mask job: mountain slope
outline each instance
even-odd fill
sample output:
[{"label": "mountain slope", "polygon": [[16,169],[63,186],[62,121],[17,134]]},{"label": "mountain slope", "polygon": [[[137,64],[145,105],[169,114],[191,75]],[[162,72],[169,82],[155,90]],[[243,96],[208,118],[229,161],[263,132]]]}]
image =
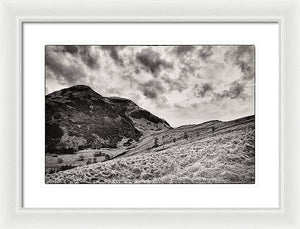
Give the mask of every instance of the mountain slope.
[{"label": "mountain slope", "polygon": [[[60,184],[95,183],[149,183],[153,184],[160,183],[168,184],[183,183],[202,183],[206,184],[213,183],[250,184],[255,184],[255,116],[250,116],[228,122],[214,121],[196,125],[185,126],[165,131],[154,136],[158,138],[158,146],[149,148],[137,149],[131,149],[134,151],[139,151],[133,154],[121,156],[104,162],[99,162],[89,165],[79,166],[75,168],[46,175],[46,183],[52,184],[56,183]],[[187,138],[184,137],[184,133],[187,133]],[[153,146],[153,140],[149,145]],[[211,127],[215,127],[214,131]],[[175,139],[175,142],[170,140]]]},{"label": "mountain slope", "polygon": [[164,120],[139,107],[135,103],[128,99],[113,97],[104,97],[100,95],[87,86],[83,85],[78,85],[69,88],[54,92],[46,96],[46,104],[45,108],[46,114],[46,140],[46,154],[54,153],[59,154],[68,153],[72,153],[77,150],[89,148],[97,149],[105,147],[110,148],[114,148],[127,141],[129,145],[134,141],[139,141],[140,137],[149,133],[163,131],[171,128],[169,124]]}]

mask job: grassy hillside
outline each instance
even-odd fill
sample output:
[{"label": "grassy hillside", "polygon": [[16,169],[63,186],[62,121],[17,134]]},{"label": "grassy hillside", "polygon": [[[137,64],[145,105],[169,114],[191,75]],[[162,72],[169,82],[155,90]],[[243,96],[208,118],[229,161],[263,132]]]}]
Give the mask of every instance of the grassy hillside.
[{"label": "grassy hillside", "polygon": [[255,183],[255,126],[254,115],[243,119],[223,123],[218,121],[214,121],[198,125],[191,125],[169,130],[158,134],[154,136],[149,136],[140,142],[140,145],[129,151],[121,156],[114,159],[51,174],[46,175],[46,183],[156,183]]}]

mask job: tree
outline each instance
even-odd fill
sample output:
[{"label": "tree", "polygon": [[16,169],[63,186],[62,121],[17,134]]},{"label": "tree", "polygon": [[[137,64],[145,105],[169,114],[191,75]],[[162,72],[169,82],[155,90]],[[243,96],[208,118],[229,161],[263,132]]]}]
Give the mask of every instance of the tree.
[{"label": "tree", "polygon": [[159,138],[155,137],[154,142],[154,146],[155,148],[158,147],[158,139]]},{"label": "tree", "polygon": [[93,163],[97,163],[97,158],[95,156],[93,159]]},{"label": "tree", "polygon": [[92,163],[91,158],[88,158],[87,163],[86,161],[86,165],[88,165]]},{"label": "tree", "polygon": [[78,159],[76,160],[81,161],[85,160],[84,159],[84,156],[83,155],[79,155]]},{"label": "tree", "polygon": [[74,153],[78,151],[79,147],[79,146],[83,146],[86,145],[87,141],[85,138],[81,137],[74,136],[70,136],[66,134],[64,134],[61,138],[61,142],[65,145],[67,146],[69,154],[70,153]]},{"label": "tree", "polygon": [[176,138],[173,138],[173,142],[175,143],[176,142]]},{"label": "tree", "polygon": [[188,139],[188,136],[186,132],[185,132],[183,137],[184,139]]},{"label": "tree", "polygon": [[94,157],[98,157],[102,156],[102,152],[100,151],[95,152],[93,153]]},{"label": "tree", "polygon": [[58,164],[63,163],[63,159],[61,158],[57,158],[57,163],[60,163]]},{"label": "tree", "polygon": [[199,133],[197,131],[197,137],[199,137]]}]

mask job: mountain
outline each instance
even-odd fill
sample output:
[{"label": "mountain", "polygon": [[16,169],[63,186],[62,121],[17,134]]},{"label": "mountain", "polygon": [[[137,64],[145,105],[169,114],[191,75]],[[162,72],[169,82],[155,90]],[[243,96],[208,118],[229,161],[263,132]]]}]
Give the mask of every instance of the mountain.
[{"label": "mountain", "polygon": [[91,148],[95,149],[104,148],[116,148],[121,144],[125,144],[129,145],[138,141],[142,136],[171,129],[170,125],[164,120],[152,114],[148,111],[141,108],[132,101],[124,98],[114,97],[103,97],[89,87],[84,85],[78,85],[63,89],[46,95],[45,116],[46,124],[45,126],[46,154],[56,153],[57,154],[71,153],[77,150]]}]

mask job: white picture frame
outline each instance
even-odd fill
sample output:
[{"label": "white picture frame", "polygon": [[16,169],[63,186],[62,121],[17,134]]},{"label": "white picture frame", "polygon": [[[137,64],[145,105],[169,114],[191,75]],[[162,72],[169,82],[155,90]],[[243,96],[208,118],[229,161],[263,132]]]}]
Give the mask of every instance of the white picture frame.
[{"label": "white picture frame", "polygon": [[[38,4],[32,0],[28,0],[21,3],[2,1],[0,3],[1,17],[1,43],[3,48],[1,66],[1,104],[4,104],[6,112],[1,114],[1,153],[1,169],[2,167],[0,188],[1,198],[0,223],[2,228],[81,228],[85,226],[92,228],[100,227],[118,228],[125,225],[131,228],[139,228],[143,225],[148,228],[162,228],[167,226],[177,228],[196,228],[200,227],[213,228],[264,228],[268,227],[277,228],[299,228],[299,203],[297,203],[297,196],[299,189],[299,181],[296,176],[299,171],[297,164],[299,157],[297,153],[297,135],[300,126],[297,126],[299,107],[295,98],[299,95],[297,84],[299,80],[296,76],[299,71],[297,67],[299,49],[296,45],[299,31],[299,3],[282,2],[278,1],[269,2],[265,1],[247,1],[240,7],[234,0],[201,3],[181,1],[171,3],[171,1],[164,2],[164,6],[159,6],[153,1],[141,3],[127,1],[110,3],[105,1],[101,2],[92,1],[87,3],[83,13],[81,1],[75,1],[71,3],[47,1]],[[280,23],[281,55],[281,99],[281,108],[280,112],[281,120],[281,206],[277,209],[262,209],[258,210],[240,209],[200,209],[196,210],[176,209],[161,210],[137,209],[115,209],[109,210],[79,209],[34,209],[30,210],[22,208],[20,189],[22,185],[22,159],[21,155],[22,147],[21,141],[22,137],[22,79],[20,79],[22,58],[20,50],[21,45],[20,30],[23,22],[54,22],[60,22],[155,22],[239,22],[243,23],[252,22],[265,22],[270,21]],[[222,12],[225,6],[231,6],[230,10]],[[168,7],[167,3],[172,4],[173,8]],[[240,17],[237,12],[243,12]],[[221,15],[215,18],[216,14]]]},{"label": "white picture frame", "polygon": [[[279,162],[279,146],[272,142],[279,142],[279,99],[272,100],[272,106],[268,97],[279,98],[279,69],[272,66],[278,66],[279,54],[279,24],[274,22],[234,23],[213,23],[195,22],[174,23],[154,22],[133,23],[123,22],[105,23],[96,21],[84,23],[71,22],[51,23],[22,22],[23,70],[22,74],[23,84],[23,140],[24,145],[21,156],[23,180],[20,192],[24,193],[21,203],[22,209],[51,209],[55,208],[98,209],[122,209],[126,208],[167,210],[176,208],[200,210],[207,209],[276,209],[280,207]],[[161,43],[162,39],[169,44],[173,42],[193,43],[212,42],[242,44],[248,42],[257,45],[258,59],[256,70],[257,74],[256,99],[257,108],[255,113],[257,126],[256,147],[256,170],[258,171],[255,184],[241,185],[224,184],[198,185],[185,184],[177,185],[124,185],[117,186],[108,184],[91,186],[87,185],[49,185],[44,183],[44,155],[40,153],[44,148],[44,126],[39,123],[44,123],[44,76],[44,44],[52,44],[59,39],[62,43],[73,44],[90,42],[115,44],[114,42],[121,44],[139,41],[145,44]],[[267,72],[274,79],[270,82],[263,72]],[[273,156],[271,162],[268,155],[271,151]],[[264,94],[264,88],[268,88],[268,94]],[[107,198],[96,198],[99,194]],[[178,31],[186,31],[179,35]],[[79,196],[85,196],[85,198],[76,198]],[[268,170],[263,169],[267,164]],[[79,34],[78,31],[86,31]],[[121,31],[127,31],[126,35]],[[221,31],[227,31],[226,35]],[[144,198],[145,194],[149,198]]]}]

